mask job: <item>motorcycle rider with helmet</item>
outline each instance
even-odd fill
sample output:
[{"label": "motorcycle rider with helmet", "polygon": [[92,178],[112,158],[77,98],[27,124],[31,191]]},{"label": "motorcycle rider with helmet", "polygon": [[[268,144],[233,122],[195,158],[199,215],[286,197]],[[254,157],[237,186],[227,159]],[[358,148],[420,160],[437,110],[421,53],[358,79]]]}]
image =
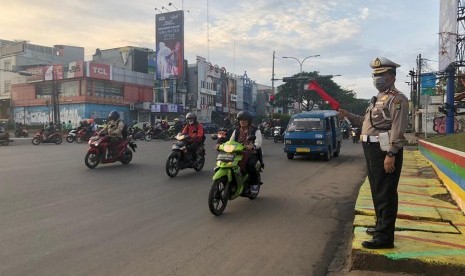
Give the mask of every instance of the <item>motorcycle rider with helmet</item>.
[{"label": "motorcycle rider with helmet", "polygon": [[[245,111],[240,111],[237,115],[237,121],[239,122],[239,126],[234,130],[231,136],[230,141],[235,141],[244,144],[247,150],[243,154],[243,162],[246,163],[241,165],[243,169],[245,164],[245,168],[249,176],[251,187],[251,193],[258,193],[260,178],[260,174],[256,167],[257,162],[259,161],[263,164],[261,153],[262,139],[261,131],[256,127],[252,123],[252,117],[249,112]],[[247,138],[255,135],[255,140],[253,141],[248,140]]]},{"label": "motorcycle rider with helmet", "polygon": [[115,150],[118,144],[122,142],[123,138],[124,121],[123,120],[119,120],[120,116],[118,112],[119,111],[114,110],[109,113],[107,121],[105,126],[101,131],[100,129],[99,134],[103,133],[107,133],[109,141],[108,152],[109,157],[115,155]]},{"label": "motorcycle rider with helmet", "polygon": [[44,141],[48,139],[52,134],[56,133],[56,129],[53,123],[54,122],[49,122],[49,124],[44,128],[43,137]]},{"label": "motorcycle rider with helmet", "polygon": [[187,146],[187,150],[191,152],[193,155],[193,160],[195,160],[200,154],[199,152],[200,146],[204,141],[204,131],[203,126],[201,123],[197,122],[197,118],[196,114],[192,113],[188,113],[186,116],[186,119],[188,123],[182,130],[182,134],[187,135],[189,135],[192,139],[192,143]]}]

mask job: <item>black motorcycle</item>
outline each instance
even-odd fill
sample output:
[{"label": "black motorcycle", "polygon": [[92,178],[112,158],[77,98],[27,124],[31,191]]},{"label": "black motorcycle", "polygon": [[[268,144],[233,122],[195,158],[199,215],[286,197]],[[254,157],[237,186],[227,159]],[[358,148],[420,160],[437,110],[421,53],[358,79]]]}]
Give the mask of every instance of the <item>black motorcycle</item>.
[{"label": "black motorcycle", "polygon": [[144,138],[146,141],[150,141],[153,139],[160,139],[166,141],[167,141],[172,138],[170,137],[172,136],[169,130],[164,129],[163,130],[161,126],[156,128],[152,127],[148,128],[149,129],[145,131]]},{"label": "black motorcycle", "polygon": [[261,125],[260,124],[259,128],[261,132],[262,133],[264,138],[267,139],[271,137],[273,137],[273,127],[268,127]]},{"label": "black motorcycle", "polygon": [[358,143],[360,141],[361,129],[357,127],[353,127],[351,130],[351,134],[353,142],[354,143]]},{"label": "black motorcycle", "polygon": [[10,137],[9,134],[4,127],[0,125],[0,145],[9,145],[10,141]]},{"label": "black motorcycle", "polygon": [[348,127],[343,127],[342,130],[342,136],[344,140],[346,140],[350,138],[350,134],[349,129]]},{"label": "black motorcycle", "polygon": [[14,134],[16,138],[24,137],[28,137],[29,135],[27,130],[23,127],[20,127],[16,128],[16,129]]},{"label": "black motorcycle", "polygon": [[166,163],[166,172],[168,176],[173,178],[177,175],[180,170],[188,168],[192,168],[197,172],[201,171],[204,166],[205,160],[205,150],[203,142],[198,151],[201,154],[196,158],[194,158],[194,154],[192,152],[188,151],[187,146],[192,142],[192,138],[188,135],[186,135],[179,133],[176,137],[176,141],[172,147],[172,151],[168,157]]}]

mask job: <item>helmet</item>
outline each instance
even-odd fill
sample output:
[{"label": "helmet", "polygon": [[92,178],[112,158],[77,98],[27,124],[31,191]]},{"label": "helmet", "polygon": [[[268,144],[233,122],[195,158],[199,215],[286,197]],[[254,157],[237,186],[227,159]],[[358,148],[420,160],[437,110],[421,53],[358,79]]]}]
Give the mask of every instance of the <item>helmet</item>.
[{"label": "helmet", "polygon": [[243,120],[247,120],[249,123],[250,125],[252,122],[252,117],[249,112],[245,111],[239,111],[241,112],[237,113],[237,117],[236,117],[238,121]]},{"label": "helmet", "polygon": [[108,116],[108,120],[118,120],[120,116],[118,112],[115,110],[114,110],[110,112]]},{"label": "helmet", "polygon": [[190,114],[189,112],[186,116],[186,120],[193,119],[195,123],[196,121],[197,123],[197,118],[196,114],[190,112]]}]

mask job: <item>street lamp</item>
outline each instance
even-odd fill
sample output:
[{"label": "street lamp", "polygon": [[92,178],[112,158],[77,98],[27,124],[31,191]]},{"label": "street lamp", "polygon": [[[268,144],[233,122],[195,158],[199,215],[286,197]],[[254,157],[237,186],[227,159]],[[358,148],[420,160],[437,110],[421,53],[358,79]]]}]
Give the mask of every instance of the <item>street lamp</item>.
[{"label": "street lamp", "polygon": [[293,59],[297,61],[299,63],[300,67],[300,73],[302,73],[302,69],[303,63],[309,58],[314,57],[318,57],[321,55],[313,55],[305,57],[301,62],[298,58],[285,56],[281,58],[289,59]]},{"label": "street lamp", "polygon": [[[298,58],[294,57],[291,57],[285,56],[281,58],[289,59],[293,59],[295,60],[299,63],[300,67],[300,71],[299,73],[301,74],[303,70],[302,71],[303,64],[307,59],[313,57],[317,57],[321,55],[313,55],[305,57],[301,62]],[[304,84],[300,83],[300,87],[298,95],[298,109],[299,114],[301,110],[301,98],[303,91],[303,85]]]}]

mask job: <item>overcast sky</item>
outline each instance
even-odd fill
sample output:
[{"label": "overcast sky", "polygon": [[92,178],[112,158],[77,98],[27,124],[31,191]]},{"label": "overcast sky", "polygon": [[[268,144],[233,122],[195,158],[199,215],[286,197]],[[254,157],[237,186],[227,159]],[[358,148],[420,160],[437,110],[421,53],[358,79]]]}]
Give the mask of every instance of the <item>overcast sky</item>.
[{"label": "overcast sky", "polygon": [[[319,71],[321,75],[342,75],[333,79],[343,88],[354,90],[359,98],[369,98],[376,93],[372,87],[370,60],[378,56],[384,56],[402,65],[397,72],[397,87],[409,97],[410,89],[405,82],[410,80],[407,72],[415,67],[417,54],[431,60],[438,60],[439,0],[433,0],[252,0],[196,0],[174,1],[72,0],[18,0],[10,1],[2,0],[0,22],[0,38],[10,40],[26,40],[34,44],[49,46],[62,44],[85,47],[86,60],[90,60],[96,48],[104,49],[131,46],[155,49],[155,14],[160,10],[164,12],[185,8],[185,59],[194,64],[196,55],[208,58],[211,63],[225,68],[229,72],[242,75],[246,70],[248,77],[260,84],[271,85],[272,53],[276,51],[275,68],[275,79],[299,73],[300,65],[296,60],[281,58],[287,55],[301,60],[310,55],[321,56],[307,59],[303,64],[303,71]],[[438,62],[429,62],[430,70],[437,70]],[[281,85],[281,81],[276,81],[275,86]],[[209,26],[207,36],[207,21]]]}]

